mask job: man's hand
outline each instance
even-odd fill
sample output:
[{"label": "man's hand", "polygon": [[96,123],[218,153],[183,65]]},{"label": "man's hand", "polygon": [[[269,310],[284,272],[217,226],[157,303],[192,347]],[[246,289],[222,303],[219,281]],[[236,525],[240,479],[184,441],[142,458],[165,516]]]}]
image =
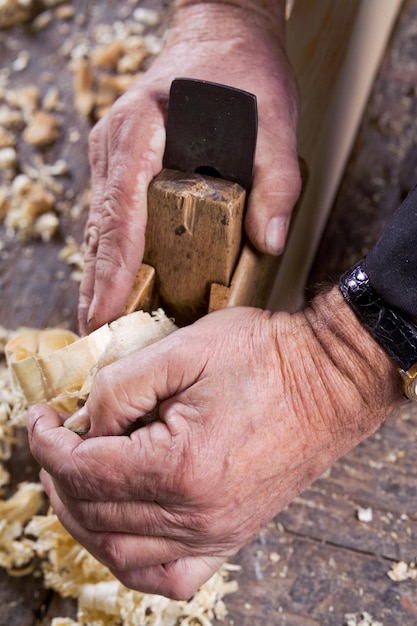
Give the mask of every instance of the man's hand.
[{"label": "man's hand", "polygon": [[[96,377],[90,397],[82,411],[92,424],[85,440],[62,426],[60,416],[48,406],[32,407],[29,415],[30,450],[45,469],[42,479],[55,511],[70,533],[130,587],[177,598],[187,598],[229,557],[290,501],[338,458],[375,430],[402,397],[398,373],[386,355],[360,325],[336,288],[315,300],[311,308],[300,314],[271,313],[249,308],[228,309],[211,314],[154,345],[102,369]],[[159,405],[159,420],[131,432],[137,420]]]},{"label": "man's hand", "polygon": [[198,78],[237,87],[255,94],[258,100],[259,127],[253,186],[248,202],[246,229],[250,239],[259,250],[276,255],[283,249],[291,212],[300,190],[300,178],[296,148],[296,132],[298,103],[295,83],[284,49],[284,14],[285,0],[276,0],[266,9],[264,0],[247,0],[243,2],[194,2],[178,0],[173,3],[173,14],[167,42],[163,51],[141,80],[126,94],[117,101],[108,115],[95,126],[90,137],[90,157],[92,172],[92,199],[86,234],[87,246],[79,307],[80,328],[84,334],[117,317],[121,312],[130,292],[133,280],[143,256],[147,209],[147,189],[150,182],[161,169],[165,140],[165,121],[168,95],[172,79],[179,77]]}]

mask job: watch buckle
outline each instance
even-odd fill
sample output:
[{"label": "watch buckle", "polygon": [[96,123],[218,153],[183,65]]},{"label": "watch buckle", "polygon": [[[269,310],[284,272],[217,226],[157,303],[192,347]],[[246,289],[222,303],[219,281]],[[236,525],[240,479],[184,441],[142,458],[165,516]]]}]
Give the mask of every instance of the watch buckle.
[{"label": "watch buckle", "polygon": [[402,379],[403,385],[403,390],[407,398],[414,401],[417,401],[417,362],[406,371],[402,369],[399,370]]}]

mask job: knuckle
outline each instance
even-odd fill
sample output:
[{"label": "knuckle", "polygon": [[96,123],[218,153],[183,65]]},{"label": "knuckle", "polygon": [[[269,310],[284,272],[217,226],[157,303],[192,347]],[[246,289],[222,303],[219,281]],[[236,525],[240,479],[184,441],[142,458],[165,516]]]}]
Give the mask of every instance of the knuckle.
[{"label": "knuckle", "polygon": [[99,239],[99,229],[98,225],[94,221],[90,219],[87,223],[85,228],[84,237],[85,244],[87,249],[85,255],[87,257],[95,254],[97,250]]},{"label": "knuckle", "polygon": [[92,502],[81,501],[72,507],[72,514],[77,520],[82,527],[90,531],[100,531],[102,526],[102,516],[100,513],[100,505]]},{"label": "knuckle", "polygon": [[[114,379],[112,373],[112,369],[109,367],[102,367],[95,375],[93,385],[94,390],[96,389],[100,389],[100,395],[98,399],[99,406],[105,404],[107,399],[106,394],[111,390],[114,383]],[[97,412],[101,409],[99,408]]]},{"label": "knuckle", "polygon": [[107,120],[107,127],[110,140],[114,150],[118,150],[120,146],[125,140],[129,138],[131,131],[131,117],[129,114],[131,108],[129,105],[128,99],[122,97],[115,101]]},{"label": "knuckle", "polygon": [[120,544],[118,537],[111,533],[104,532],[100,541],[99,548],[100,560],[108,567],[122,573],[128,569],[128,559]]},{"label": "knuckle", "polygon": [[189,517],[187,523],[187,527],[192,531],[193,535],[197,536],[200,542],[202,537],[212,537],[214,532],[215,526],[207,514],[194,514]]},{"label": "knuckle", "polygon": [[130,217],[131,209],[133,204],[131,194],[131,189],[121,177],[112,178],[111,182],[106,188],[103,203],[103,208],[101,218],[104,233],[125,225],[126,220]]}]

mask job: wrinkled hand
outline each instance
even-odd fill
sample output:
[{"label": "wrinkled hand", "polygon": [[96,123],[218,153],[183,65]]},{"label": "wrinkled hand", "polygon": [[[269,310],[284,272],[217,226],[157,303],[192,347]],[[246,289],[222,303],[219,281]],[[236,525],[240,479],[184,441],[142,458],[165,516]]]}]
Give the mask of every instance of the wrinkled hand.
[{"label": "wrinkled hand", "polygon": [[[129,587],[178,598],[187,598],[229,557],[302,490],[344,453],[377,428],[383,418],[402,397],[394,366],[358,323],[336,289],[319,299],[311,309],[297,315],[273,314],[248,308],[228,309],[207,316],[191,326],[181,329],[156,344],[100,370],[83,412],[91,421],[90,434],[84,439],[61,426],[60,416],[48,406],[32,407],[28,423],[31,451],[45,469],[42,480],[55,510],[67,530]],[[150,412],[159,403],[160,420],[126,434],[138,418]]]},{"label": "wrinkled hand", "polygon": [[131,290],[132,282],[143,256],[147,208],[147,189],[150,182],[161,169],[165,140],[165,122],[168,94],[172,79],[179,77],[198,78],[234,86],[256,94],[258,100],[259,128],[253,186],[249,201],[246,219],[246,229],[251,240],[262,251],[278,255],[284,244],[291,211],[299,193],[300,181],[296,148],[297,100],[295,83],[284,49],[284,26],[280,23],[275,27],[268,8],[267,26],[251,12],[229,4],[205,2],[177,9],[165,49],[140,81],[114,104],[110,113],[98,123],[92,131],[90,141],[90,157],[92,173],[92,199],[86,234],[85,270],[81,286],[79,309],[80,328],[84,334],[119,316]]}]

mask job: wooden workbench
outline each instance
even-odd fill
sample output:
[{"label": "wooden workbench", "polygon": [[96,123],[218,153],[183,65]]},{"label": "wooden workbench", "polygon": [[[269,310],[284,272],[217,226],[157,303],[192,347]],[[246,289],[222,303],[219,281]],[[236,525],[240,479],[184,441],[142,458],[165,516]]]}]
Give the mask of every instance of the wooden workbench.
[{"label": "wooden workbench", "polygon": [[[417,410],[408,406],[387,421],[380,431],[338,462],[319,480],[301,495],[233,559],[243,567],[234,576],[241,586],[238,592],[225,598],[229,613],[224,624],[238,626],[343,626],[346,614],[367,612],[385,626],[414,626],[417,622],[417,581],[412,579],[395,582],[388,577],[388,572],[400,559],[410,563],[417,557],[417,470],[415,464],[417,425]],[[417,81],[417,0],[408,0],[404,6],[373,89],[369,103],[309,280],[310,286],[336,279],[340,272],[361,257],[376,238],[382,226],[417,177],[416,89]],[[81,242],[85,211],[77,221],[63,215],[59,234],[51,243],[30,242],[24,245],[6,238],[3,228],[0,273],[0,323],[7,327],[64,325],[76,330],[77,283],[69,278],[70,268],[56,257],[69,233]],[[75,604],[44,589],[41,580],[32,577],[10,578],[0,570],[0,626],[47,626],[55,615],[74,616]],[[38,37],[25,28],[0,33],[0,51],[3,59],[10,60],[12,40],[32,51],[32,60],[27,69],[15,76],[16,84],[35,80],[44,71],[53,69],[64,97],[71,101],[66,60],[56,54],[57,43],[52,25]],[[58,141],[48,158],[62,156],[68,161],[70,176],[65,183],[76,195],[88,187],[87,138],[89,123],[69,107],[65,117],[65,126],[81,128],[80,142],[71,145]],[[86,16],[86,21],[69,22],[69,29],[90,27],[105,15],[107,19],[117,13],[114,2],[86,3],[74,2]],[[37,478],[37,470],[22,440],[10,465],[14,481]],[[358,521],[357,510],[371,507],[373,515],[370,522]]]}]

